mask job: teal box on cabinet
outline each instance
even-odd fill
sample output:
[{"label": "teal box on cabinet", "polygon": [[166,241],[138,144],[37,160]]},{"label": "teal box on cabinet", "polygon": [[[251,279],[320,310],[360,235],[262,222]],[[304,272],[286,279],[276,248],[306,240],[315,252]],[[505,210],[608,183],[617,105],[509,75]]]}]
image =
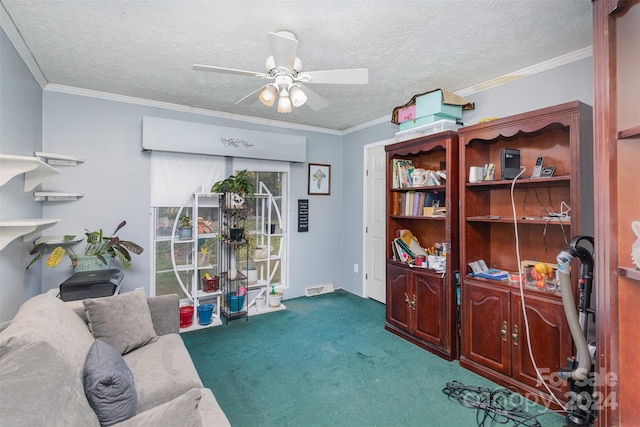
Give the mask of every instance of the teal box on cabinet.
[{"label": "teal box on cabinet", "polygon": [[462,119],[462,105],[444,104],[444,96],[442,90],[437,90],[420,96],[416,97],[416,117],[421,118],[426,116],[443,114],[450,116],[446,118]]},{"label": "teal box on cabinet", "polygon": [[402,131],[407,130],[427,124],[433,123],[437,121],[444,120],[451,120],[455,122],[456,117],[450,116],[446,114],[432,114],[412,120],[407,121],[399,124],[399,130]]}]

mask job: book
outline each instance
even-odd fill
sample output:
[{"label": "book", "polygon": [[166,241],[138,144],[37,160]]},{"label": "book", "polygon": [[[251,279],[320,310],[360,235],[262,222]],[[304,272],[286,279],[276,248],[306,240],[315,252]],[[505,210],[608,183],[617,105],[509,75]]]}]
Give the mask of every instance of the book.
[{"label": "book", "polygon": [[471,274],[475,277],[479,277],[494,280],[503,280],[508,278],[509,274],[507,271],[502,270],[494,268],[488,268],[484,260],[478,260],[472,262],[467,265],[473,270]]},{"label": "book", "polygon": [[507,279],[509,275],[507,271],[492,268],[489,269],[478,273],[474,273],[474,276],[489,279],[496,280],[500,280]]},{"label": "book", "polygon": [[396,252],[398,256],[397,260],[404,263],[408,263],[412,261],[413,259],[404,249],[399,242],[402,240],[398,238],[394,239],[393,243],[395,247]]},{"label": "book", "polygon": [[414,216],[417,216],[421,214],[420,210],[422,206],[420,202],[420,198],[423,193],[419,192],[414,192],[413,196],[412,213],[410,213]]}]

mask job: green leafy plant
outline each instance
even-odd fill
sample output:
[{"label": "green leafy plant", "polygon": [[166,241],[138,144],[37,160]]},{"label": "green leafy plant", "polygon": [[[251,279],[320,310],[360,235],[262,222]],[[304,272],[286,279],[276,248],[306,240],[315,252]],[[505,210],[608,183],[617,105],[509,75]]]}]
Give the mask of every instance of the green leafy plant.
[{"label": "green leafy plant", "polygon": [[244,197],[245,196],[253,197],[255,191],[255,187],[251,180],[247,175],[247,170],[239,171],[236,175],[232,175],[221,181],[214,183],[211,189],[211,192],[216,193],[235,193]]},{"label": "green leafy plant", "polygon": [[190,217],[186,215],[182,215],[181,217],[180,215],[179,221],[180,227],[190,227],[192,226],[192,222]]},{"label": "green leafy plant", "polygon": [[[110,258],[118,258],[126,270],[131,266],[131,253],[136,254],[141,254],[144,250],[141,246],[131,241],[123,240],[115,235],[126,225],[126,221],[122,221],[117,227],[110,237],[103,234],[103,230],[91,231],[85,229],[86,245],[83,256],[95,256],[107,265]],[[71,260],[71,266],[76,267],[79,255],[68,245],[55,247],[45,262],[46,266],[52,268],[58,266],[66,254]],[[49,246],[46,242],[35,244],[30,254],[35,256],[26,268],[27,269],[33,264],[42,258],[47,251]],[[75,240],[76,235],[65,235],[62,240],[69,244]]]}]

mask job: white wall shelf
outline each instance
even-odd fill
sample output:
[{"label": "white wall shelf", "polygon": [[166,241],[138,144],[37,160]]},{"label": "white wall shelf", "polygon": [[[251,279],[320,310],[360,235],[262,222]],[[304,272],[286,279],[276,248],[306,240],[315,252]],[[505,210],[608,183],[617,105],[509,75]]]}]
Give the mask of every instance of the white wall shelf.
[{"label": "white wall shelf", "polygon": [[83,194],[79,193],[56,192],[44,191],[33,192],[34,200],[37,201],[71,201],[76,200],[81,197],[83,197]]},{"label": "white wall shelf", "polygon": [[34,152],[35,157],[50,165],[65,166],[75,166],[79,164],[84,162],[84,159],[80,159],[75,157],[65,155],[49,153],[41,152]]},{"label": "white wall shelf", "polygon": [[23,173],[25,174],[24,191],[31,191],[45,180],[53,176],[60,174],[60,172],[41,160],[35,157],[0,154],[0,186],[5,184],[14,177]]},{"label": "white wall shelf", "polygon": [[70,240],[66,240],[62,237],[56,236],[43,236],[36,239],[35,242],[37,244],[43,244],[60,246],[63,245],[73,245],[83,240],[85,238],[81,236],[77,236]]},{"label": "white wall shelf", "polygon": [[24,219],[9,221],[0,221],[0,250],[4,249],[11,241],[21,236],[23,237],[23,242],[28,242],[33,240],[44,230],[52,227],[60,221],[60,219],[44,219],[32,218],[30,219]]}]

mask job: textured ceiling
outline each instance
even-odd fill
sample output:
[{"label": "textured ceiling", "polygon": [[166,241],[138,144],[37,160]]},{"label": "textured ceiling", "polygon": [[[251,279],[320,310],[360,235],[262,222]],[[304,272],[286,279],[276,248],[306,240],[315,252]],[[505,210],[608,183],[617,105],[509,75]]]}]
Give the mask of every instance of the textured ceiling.
[{"label": "textured ceiling", "polygon": [[[591,2],[587,0],[544,0],[334,1],[322,0],[262,1],[222,0],[200,1],[90,1],[0,0],[3,7],[3,27],[14,26],[47,83],[116,94],[253,117],[301,124],[336,130],[344,130],[389,115],[394,107],[406,103],[414,94],[437,88],[455,92],[592,45]],[[264,80],[250,77],[192,71],[194,63],[263,72],[266,57],[271,54],[266,33],[285,29],[294,33],[299,41],[298,54],[305,70],[369,68],[369,85],[309,85],[312,89],[330,101],[330,106],[317,112],[304,105],[287,115],[258,103],[239,107],[235,102],[264,84]]]}]

